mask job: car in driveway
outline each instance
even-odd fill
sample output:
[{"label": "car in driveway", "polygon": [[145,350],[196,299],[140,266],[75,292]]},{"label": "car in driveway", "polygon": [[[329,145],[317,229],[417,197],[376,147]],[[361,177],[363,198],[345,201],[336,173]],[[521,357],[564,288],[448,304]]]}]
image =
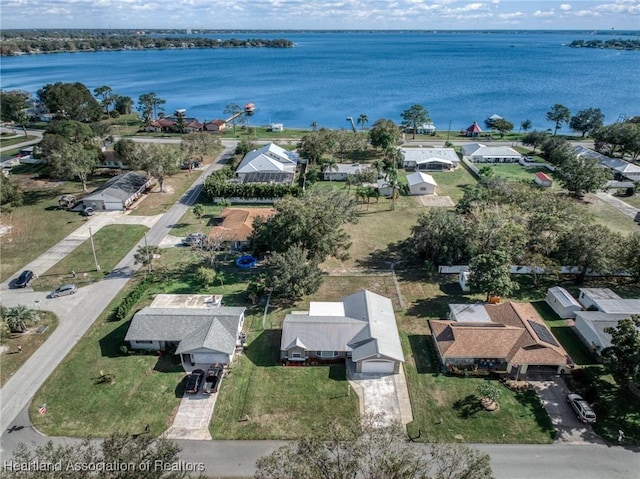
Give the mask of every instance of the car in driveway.
[{"label": "car in driveway", "polygon": [[567,394],[567,401],[570,405],[576,414],[577,418],[581,421],[585,423],[596,423],[596,414],[588,403],[580,395],[573,393]]},{"label": "car in driveway", "polygon": [[59,287],[53,291],[50,295],[51,299],[52,298],[74,294],[77,292],[77,288],[75,284],[68,284]]},{"label": "car in driveway", "polygon": [[223,367],[218,363],[214,363],[207,371],[204,380],[203,389],[203,393],[208,394],[216,393],[218,390],[219,384],[223,374]]},{"label": "car in driveway", "polygon": [[92,207],[85,207],[82,212],[83,215],[86,216],[91,216],[95,215],[95,209]]},{"label": "car in driveway", "polygon": [[186,246],[202,246],[204,243],[207,237],[204,233],[192,233],[186,237],[182,240],[182,244]]},{"label": "car in driveway", "polygon": [[32,271],[28,270],[24,270],[20,275],[16,281],[15,286],[18,288],[22,288],[26,287],[31,280],[32,280],[34,275]]},{"label": "car in driveway", "polygon": [[185,394],[196,394],[199,390],[202,379],[204,376],[204,371],[200,369],[194,369],[191,373],[187,378],[185,389]]}]

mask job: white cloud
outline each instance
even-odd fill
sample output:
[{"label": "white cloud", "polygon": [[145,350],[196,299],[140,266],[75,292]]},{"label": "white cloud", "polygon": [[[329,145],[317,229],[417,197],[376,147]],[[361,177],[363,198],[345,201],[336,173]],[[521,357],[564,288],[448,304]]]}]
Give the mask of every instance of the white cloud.
[{"label": "white cloud", "polygon": [[2,23],[17,28],[103,28],[110,25],[116,28],[208,28],[231,29],[366,28],[406,28],[427,29],[502,28],[517,20],[520,28],[550,28],[567,29],[596,28],[637,29],[640,22],[640,0],[500,0],[249,0],[127,0],[0,0],[2,4]]}]

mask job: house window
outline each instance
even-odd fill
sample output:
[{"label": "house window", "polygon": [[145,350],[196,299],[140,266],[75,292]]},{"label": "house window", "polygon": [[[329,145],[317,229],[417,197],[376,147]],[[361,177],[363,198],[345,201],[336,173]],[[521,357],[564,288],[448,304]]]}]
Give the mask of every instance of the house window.
[{"label": "house window", "polygon": [[299,352],[292,352],[290,355],[291,358],[301,358],[301,353]]},{"label": "house window", "polygon": [[318,354],[320,357],[327,358],[332,358],[337,356],[338,354],[338,352],[334,351],[319,351]]},{"label": "house window", "polygon": [[137,340],[136,343],[139,344],[152,344],[153,342],[154,341],[146,340]]}]

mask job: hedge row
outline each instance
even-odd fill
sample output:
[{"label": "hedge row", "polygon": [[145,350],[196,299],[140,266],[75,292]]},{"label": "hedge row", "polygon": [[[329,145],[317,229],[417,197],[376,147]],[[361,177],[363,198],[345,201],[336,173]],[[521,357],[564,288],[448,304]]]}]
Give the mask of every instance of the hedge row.
[{"label": "hedge row", "polygon": [[133,288],[124,299],[116,309],[115,314],[115,319],[118,321],[125,319],[130,311],[142,298],[148,289],[151,283],[150,279],[146,279],[140,283]]},{"label": "hedge row", "polygon": [[269,199],[276,198],[281,198],[288,195],[297,196],[301,193],[301,189],[297,185],[277,184],[249,183],[230,183],[222,182],[217,179],[207,179],[203,190],[208,201],[213,201],[219,198]]}]

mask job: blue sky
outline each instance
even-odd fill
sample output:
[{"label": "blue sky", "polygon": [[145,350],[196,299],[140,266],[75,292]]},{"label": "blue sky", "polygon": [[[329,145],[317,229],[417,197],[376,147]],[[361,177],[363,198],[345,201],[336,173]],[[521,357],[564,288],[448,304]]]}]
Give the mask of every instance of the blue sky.
[{"label": "blue sky", "polygon": [[476,1],[440,0],[0,0],[0,25],[2,29],[19,28],[129,28],[284,29],[426,29],[561,29],[640,30],[640,0],[498,0]]}]

